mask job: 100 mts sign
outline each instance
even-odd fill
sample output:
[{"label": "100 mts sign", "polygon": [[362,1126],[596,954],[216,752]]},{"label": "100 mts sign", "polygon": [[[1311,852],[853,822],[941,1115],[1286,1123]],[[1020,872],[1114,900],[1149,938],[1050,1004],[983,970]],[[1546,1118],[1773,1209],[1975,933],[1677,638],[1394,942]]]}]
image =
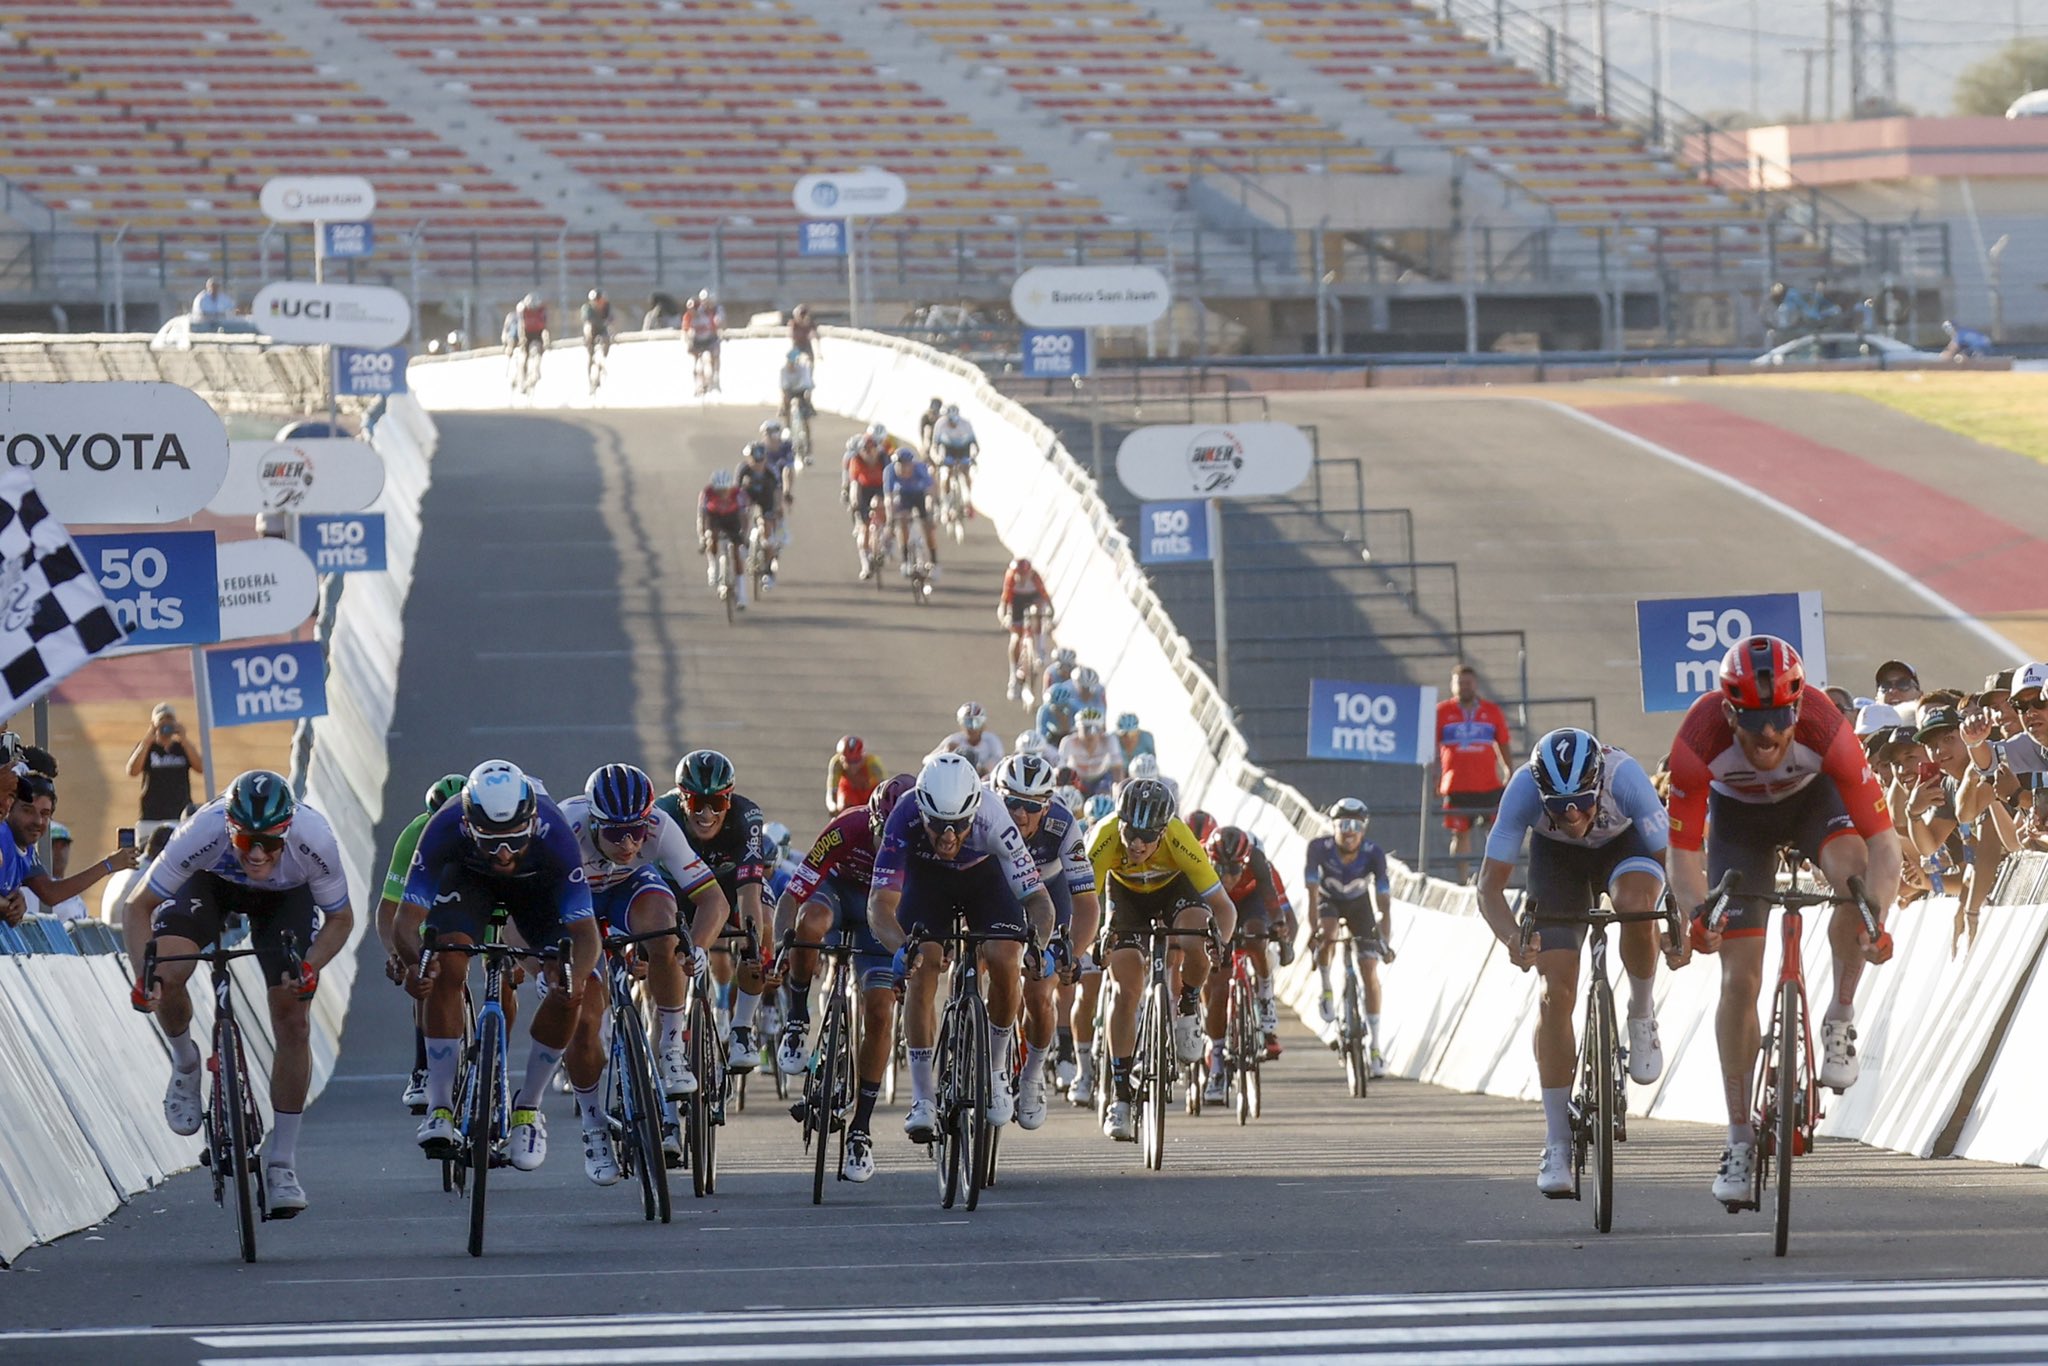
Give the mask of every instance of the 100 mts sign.
[{"label": "100 mts sign", "polygon": [[213,726],[220,727],[316,717],[327,714],[323,646],[318,642],[216,649],[205,652],[208,699]]}]

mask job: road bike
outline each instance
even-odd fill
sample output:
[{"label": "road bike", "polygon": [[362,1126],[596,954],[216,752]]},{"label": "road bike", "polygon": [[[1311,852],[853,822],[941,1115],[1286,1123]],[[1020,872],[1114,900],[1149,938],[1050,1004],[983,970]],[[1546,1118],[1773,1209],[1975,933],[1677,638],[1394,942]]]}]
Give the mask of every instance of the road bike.
[{"label": "road bike", "polygon": [[714,531],[709,536],[710,546],[706,553],[709,559],[708,574],[713,591],[723,605],[726,619],[729,625],[735,621],[737,592],[732,571],[732,554],[720,535]]},{"label": "road bike", "polygon": [[1573,1200],[1583,1199],[1583,1182],[1589,1163],[1593,1170],[1593,1223],[1602,1234],[1611,1231],[1614,1205],[1614,1158],[1616,1145],[1626,1141],[1628,1049],[1619,1032],[1608,962],[1608,932],[1615,925],[1653,921],[1664,922],[1667,948],[1683,931],[1675,904],[1667,894],[1662,907],[1654,911],[1622,912],[1609,905],[1597,905],[1580,916],[1547,916],[1533,900],[1525,904],[1519,921],[1523,951],[1541,926],[1587,926],[1591,969],[1583,1021],[1580,1028],[1576,1087],[1569,1103],[1572,1135]]},{"label": "road bike", "polygon": [[[1137,1046],[1133,1075],[1138,1131],[1146,1168],[1156,1171],[1163,1168],[1166,1107],[1170,1088],[1178,1081],[1185,1083],[1190,1065],[1180,1063],[1175,1050],[1173,1024],[1175,1004],[1168,977],[1168,951],[1174,938],[1202,939],[1207,947],[1215,944],[1213,925],[1182,929],[1157,921],[1147,929],[1149,972],[1146,993],[1139,1003]],[[1189,1112],[1199,1114],[1199,1095]],[[1184,952],[1198,951],[1192,944]]]},{"label": "road bike", "polygon": [[[997,942],[1025,942],[1022,935],[977,935],[958,919],[944,939],[951,957],[948,994],[941,1017],[934,1059],[936,1141],[934,1145],[942,1208],[950,1209],[960,1202],[968,1212],[976,1209],[989,1177],[992,1128],[988,1117],[993,1084],[988,1015],[982,992],[981,946]],[[912,935],[911,957],[925,940]]]},{"label": "road bike", "polygon": [[1806,994],[1802,955],[1803,911],[1808,908],[1854,906],[1873,945],[1889,946],[1875,906],[1860,876],[1847,878],[1843,892],[1802,891],[1795,887],[1760,893],[1742,893],[1740,874],[1731,870],[1709,899],[1708,919],[1717,929],[1725,920],[1733,901],[1742,897],[1784,908],[1780,923],[1781,955],[1770,1023],[1761,1040],[1762,1065],[1756,1072],[1753,1112],[1757,1146],[1749,1201],[1727,1203],[1728,1211],[1762,1210],[1766,1189],[1774,1189],[1774,1255],[1785,1256],[1789,1245],[1793,1158],[1812,1152],[1817,1128],[1824,1115],[1811,1017]]},{"label": "road bike", "polygon": [[854,931],[843,927],[834,931],[825,943],[805,943],[786,937],[783,948],[817,951],[825,965],[818,1044],[804,1077],[802,1095],[797,1108],[803,1120],[804,1145],[813,1158],[812,1203],[822,1205],[831,1134],[838,1133],[837,1158],[843,1168],[847,1121],[855,1099],[858,1040],[858,972],[855,961],[858,940]]},{"label": "road bike", "polygon": [[966,466],[942,466],[938,498],[938,522],[941,529],[952,536],[956,543],[964,541],[968,516],[966,493]]},{"label": "road bike", "polygon": [[537,386],[547,345],[547,339],[544,333],[538,340],[521,337],[515,386],[521,395],[530,395]]},{"label": "road bike", "polygon": [[746,571],[757,602],[765,594],[772,583],[775,554],[773,537],[769,529],[766,516],[757,509],[751,521],[745,556]]},{"label": "road bike", "polygon": [[[1359,961],[1359,945],[1347,926],[1341,925],[1335,942],[1343,971],[1343,993],[1336,1033],[1329,1045],[1341,1055],[1345,1066],[1348,1094],[1355,1098],[1367,1098],[1371,1071],[1371,1050],[1378,1042],[1369,1038],[1363,974]],[[1388,956],[1383,941],[1374,941],[1374,947],[1383,960]]]},{"label": "road bike", "polygon": [[927,604],[933,591],[932,577],[935,569],[918,520],[900,512],[898,516],[904,525],[907,552],[903,561],[904,573],[915,601],[920,605]]},{"label": "road bike", "polygon": [[[697,1090],[678,1104],[679,1121],[683,1131],[686,1165],[691,1171],[693,1192],[697,1199],[716,1192],[718,1131],[724,1126],[735,1087],[728,1063],[728,1035],[721,1026],[715,999],[717,983],[701,974],[692,985],[688,1035],[689,1064],[698,1082]],[[753,958],[756,940],[751,926],[729,924],[720,931],[716,945],[709,951],[741,959]]]},{"label": "road bike", "polygon": [[714,339],[710,344],[695,352],[692,363],[696,397],[701,397],[719,389],[717,343]]},{"label": "road bike", "polygon": [[587,327],[584,336],[586,351],[586,373],[589,395],[596,396],[606,376],[610,346],[610,334],[599,334]]},{"label": "road bike", "polygon": [[1224,1056],[1228,1101],[1242,1126],[1262,1113],[1262,1088],[1260,1070],[1265,1058],[1264,1036],[1258,1002],[1258,983],[1253,956],[1266,953],[1266,944],[1278,937],[1269,932],[1253,936],[1234,935],[1230,947],[1230,979],[1227,999]]},{"label": "road bike", "polygon": [[1027,711],[1035,711],[1042,702],[1043,678],[1049,662],[1048,645],[1049,614],[1044,605],[1035,603],[1025,609],[1023,615],[1024,629],[1019,657],[1020,675],[1017,679],[1020,700]]},{"label": "road bike", "polygon": [[793,397],[785,406],[788,410],[788,427],[793,450],[800,470],[810,465],[812,456],[811,420],[808,411],[808,395]]},{"label": "road bike", "polygon": [[642,1187],[644,1218],[667,1223],[672,1219],[672,1206],[664,1141],[665,1098],[656,1073],[643,1009],[635,993],[634,946],[658,939],[683,939],[680,928],[672,927],[636,934],[609,933],[605,938],[611,1017],[611,1037],[605,1110],[624,1176],[638,1176]]},{"label": "road bike", "polygon": [[[243,1262],[256,1262],[256,1224],[270,1220],[260,1151],[265,1132],[235,1006],[235,994],[229,964],[233,959],[257,957],[256,949],[224,947],[230,933],[226,925],[214,945],[191,954],[161,955],[152,939],[145,952],[143,978],[153,990],[159,985],[155,970],[161,963],[207,962],[215,1004],[211,1053],[207,1062],[211,1086],[202,1118],[205,1147],[199,1161],[211,1174],[215,1203],[227,1207],[227,1187],[232,1186],[240,1252]],[[302,968],[295,937],[287,934],[282,945],[287,980],[295,979]]]},{"label": "road bike", "polygon": [[440,943],[433,925],[423,929],[420,971],[425,974],[436,953],[454,953],[483,958],[485,966],[483,1002],[476,1012],[475,1032],[454,1095],[459,1134],[452,1151],[429,1154],[454,1159],[453,1187],[471,1202],[467,1248],[472,1257],[482,1256],[489,1171],[508,1162],[504,1150],[510,1132],[511,1092],[506,1056],[508,1027],[502,1004],[504,972],[517,959],[530,958],[546,964],[567,962],[566,940],[536,953],[504,943],[503,933],[508,913],[503,906],[495,906],[487,919],[483,943]]}]

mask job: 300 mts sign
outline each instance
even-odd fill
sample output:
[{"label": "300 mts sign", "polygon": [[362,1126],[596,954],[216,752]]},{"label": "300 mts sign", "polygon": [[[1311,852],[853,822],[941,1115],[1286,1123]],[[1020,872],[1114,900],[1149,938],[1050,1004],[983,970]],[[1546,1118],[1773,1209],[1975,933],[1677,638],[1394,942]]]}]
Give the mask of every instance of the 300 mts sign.
[{"label": "300 mts sign", "polygon": [[320,642],[301,642],[289,644],[216,649],[205,652],[209,708],[213,726],[220,727],[312,718],[326,714],[325,663]]}]

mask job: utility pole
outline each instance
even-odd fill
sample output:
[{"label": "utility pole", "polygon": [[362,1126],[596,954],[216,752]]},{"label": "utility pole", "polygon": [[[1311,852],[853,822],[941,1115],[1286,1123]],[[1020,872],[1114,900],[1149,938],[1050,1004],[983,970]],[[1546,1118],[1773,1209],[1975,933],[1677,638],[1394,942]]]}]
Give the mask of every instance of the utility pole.
[{"label": "utility pole", "polygon": [[1607,14],[1607,0],[1594,0],[1595,14],[1595,40],[1599,69],[1597,74],[1598,86],[1598,108],[1603,119],[1609,116],[1609,60]]},{"label": "utility pole", "polygon": [[1813,121],[1814,105],[1814,65],[1816,58],[1826,55],[1826,49],[1819,47],[1797,47],[1782,50],[1788,55],[1793,55],[1803,59],[1803,86],[1802,119],[1809,124]]},{"label": "utility pole", "polygon": [[1824,26],[1825,64],[1824,80],[1825,86],[1823,103],[1827,122],[1833,122],[1836,117],[1836,0],[1824,0],[1825,22]]},{"label": "utility pole", "polygon": [[1759,0],[1750,0],[1749,9],[1750,42],[1749,51],[1750,93],[1749,106],[1752,117],[1760,119],[1762,115],[1760,88],[1760,25]]}]

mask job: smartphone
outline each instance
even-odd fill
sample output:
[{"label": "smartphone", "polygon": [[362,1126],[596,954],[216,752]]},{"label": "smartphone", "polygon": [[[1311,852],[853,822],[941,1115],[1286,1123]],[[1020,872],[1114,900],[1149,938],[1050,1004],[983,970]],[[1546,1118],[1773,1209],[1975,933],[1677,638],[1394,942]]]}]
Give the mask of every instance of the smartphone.
[{"label": "smartphone", "polygon": [[132,828],[120,828],[117,832],[117,847],[121,849],[131,849],[136,847],[136,830]]},{"label": "smartphone", "polygon": [[1918,766],[1918,778],[1921,783],[1931,782],[1940,777],[1942,771],[1939,764],[1930,760],[1922,760]]}]

